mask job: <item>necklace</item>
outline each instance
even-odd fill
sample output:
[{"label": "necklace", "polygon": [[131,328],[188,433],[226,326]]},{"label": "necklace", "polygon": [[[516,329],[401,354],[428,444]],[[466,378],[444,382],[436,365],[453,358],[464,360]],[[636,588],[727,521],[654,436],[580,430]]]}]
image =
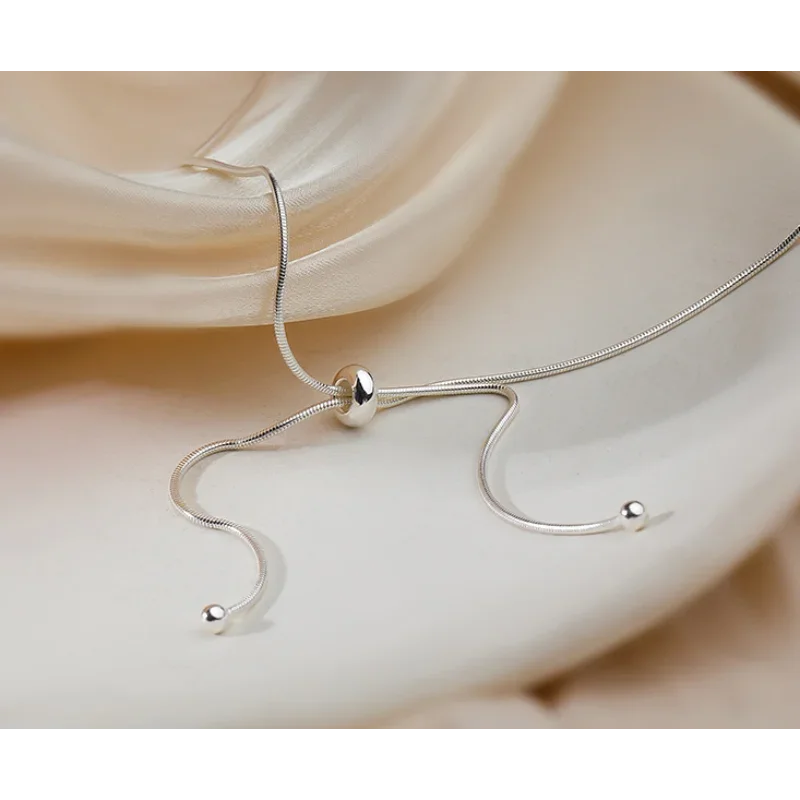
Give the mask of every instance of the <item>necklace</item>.
[{"label": "necklace", "polygon": [[272,426],[243,437],[212,442],[189,453],[175,467],[169,482],[170,499],[177,511],[197,525],[234,534],[246,545],[255,559],[258,577],[245,597],[229,606],[214,604],[205,607],[201,615],[208,628],[215,633],[223,632],[231,620],[241,616],[258,602],[267,584],[268,568],[266,556],[258,540],[240,525],[193,508],[181,495],[182,482],[189,470],[205,459],[219,453],[252,448],[302,422],[324,412],[334,411],[342,422],[349,427],[360,427],[370,422],[378,411],[385,411],[418,398],[486,394],[499,395],[507,401],[507,408],[484,442],[478,464],[478,485],[483,498],[491,510],[507,522],[527,530],[550,535],[585,535],[602,533],[620,529],[639,530],[646,526],[648,517],[644,504],[636,500],[625,503],[614,517],[583,523],[543,522],[526,517],[503,506],[492,492],[488,476],[488,464],[491,454],[518,411],[519,401],[512,384],[542,379],[588,367],[621,355],[664,335],[703,312],[748,282],[789,250],[800,236],[800,225],[770,251],[722,284],[684,309],[653,326],[617,343],[578,357],[537,367],[509,372],[441,380],[426,384],[376,389],[371,373],[360,365],[351,365],[340,370],[330,384],[312,377],[301,365],[291,349],[285,329],[284,301],[289,253],[288,219],[281,189],[274,175],[264,166],[240,167],[202,156],[187,162],[186,166],[218,172],[237,178],[260,177],[267,180],[275,203],[279,228],[279,260],[273,310],[275,339],[284,362],[297,379],[329,398],[304,409]]}]

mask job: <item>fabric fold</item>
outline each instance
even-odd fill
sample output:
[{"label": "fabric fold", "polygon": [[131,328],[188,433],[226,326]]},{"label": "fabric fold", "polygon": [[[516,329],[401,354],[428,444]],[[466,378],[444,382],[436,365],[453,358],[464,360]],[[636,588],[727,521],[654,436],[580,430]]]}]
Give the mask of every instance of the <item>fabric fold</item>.
[{"label": "fabric fold", "polygon": [[[235,163],[267,163],[280,178],[290,212],[293,290],[286,308],[290,319],[305,319],[370,309],[399,299],[430,283],[450,265],[489,214],[508,169],[542,124],[563,80],[559,74],[477,75],[411,73],[382,75],[287,75],[264,81],[263,94],[213,155]],[[25,131],[15,130],[13,106],[3,110],[5,126],[16,133],[0,142],[0,177],[6,202],[0,221],[0,333],[15,335],[47,334],[107,328],[241,325],[269,322],[278,237],[265,189],[256,180],[234,181],[186,169],[134,173],[103,171],[22,143]]]}]

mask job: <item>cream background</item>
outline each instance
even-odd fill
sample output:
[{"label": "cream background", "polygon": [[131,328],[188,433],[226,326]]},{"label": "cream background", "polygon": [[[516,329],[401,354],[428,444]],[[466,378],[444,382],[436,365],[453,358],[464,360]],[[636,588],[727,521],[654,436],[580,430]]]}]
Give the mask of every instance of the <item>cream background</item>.
[{"label": "cream background", "polygon": [[[166,92],[160,85],[169,78],[145,77],[139,91],[154,104],[121,110],[101,135],[95,110],[101,103],[110,117],[108,97],[137,95],[124,85],[134,78],[95,78],[86,86],[74,75],[80,89],[82,117],[71,111],[69,142],[50,142],[59,125],[29,115],[42,79],[46,82],[45,98],[63,90],[45,78],[8,78],[0,103],[7,103],[9,137],[2,142],[0,174],[9,203],[0,223],[5,246],[0,281],[0,332],[25,334],[126,325],[172,326],[252,324],[268,320],[275,271],[266,269],[277,249],[277,232],[268,217],[264,186],[257,181],[224,181],[217,176],[180,169],[119,174],[91,167],[113,162],[120,139],[155,140],[144,147],[151,159],[180,165],[217,125],[195,129],[197,113],[177,120],[175,112],[161,116],[161,108],[204,103],[204,80],[184,78]],[[319,317],[371,308],[402,297],[429,283],[449,265],[491,209],[504,173],[544,119],[562,78],[552,74],[501,75],[387,74],[366,75],[288,75],[271,77],[241,132],[214,153],[221,159],[241,163],[268,162],[282,184],[292,219],[293,291],[286,300],[289,318]],[[188,136],[169,135],[162,144],[159,134],[169,124],[192,127],[197,138],[191,148],[177,148]],[[144,152],[120,153],[120,164],[143,167]],[[94,140],[97,153],[82,141],[84,134]],[[134,111],[139,112],[135,135],[132,129]]]},{"label": "cream background", "polygon": [[[546,518],[602,516],[633,495],[667,516],[645,533],[569,541],[532,537],[503,524],[483,508],[472,477],[477,447],[497,409],[490,398],[467,398],[398,409],[355,437],[324,422],[299,430],[266,452],[237,454],[211,464],[196,485],[201,503],[271,536],[277,573],[266,621],[242,636],[206,640],[192,629],[197,607],[239,594],[250,566],[236,542],[188,527],[166,507],[165,480],[178,457],[204,440],[254,430],[312,400],[279,363],[268,329],[110,334],[2,345],[5,515],[0,601],[23,611],[6,624],[10,655],[0,666],[0,718],[6,724],[241,725],[365,724],[449,694],[546,680],[648,627],[723,576],[774,530],[796,501],[799,468],[797,253],[792,252],[747,288],[670,337],[595,369],[521,388],[523,411],[499,464],[516,505]],[[376,311],[295,325],[289,333],[310,369],[324,377],[355,358],[371,367],[380,382],[397,383],[543,363],[613,342],[683,306],[773,246],[796,222],[794,197],[800,165],[794,120],[733,76],[710,75],[444,76],[285,76],[270,82],[264,100],[218,156],[236,161],[267,159],[287,186],[299,260],[292,265],[289,299],[294,317],[327,317],[379,305]],[[164,169],[201,140],[252,86],[253,76],[105,78],[89,90],[74,77],[14,76],[4,79],[0,297],[4,333],[24,336],[135,326],[233,325],[261,321],[268,312],[274,232],[263,221],[262,187]],[[547,724],[611,723],[589,712],[608,668],[601,665],[558,692],[589,710],[545,719]],[[142,102],[97,126],[97,102],[119,79],[136,83]],[[64,114],[64,126],[42,126],[31,97]],[[542,709],[512,696],[501,705],[535,722]],[[168,108],[164,134],[149,134]]]}]

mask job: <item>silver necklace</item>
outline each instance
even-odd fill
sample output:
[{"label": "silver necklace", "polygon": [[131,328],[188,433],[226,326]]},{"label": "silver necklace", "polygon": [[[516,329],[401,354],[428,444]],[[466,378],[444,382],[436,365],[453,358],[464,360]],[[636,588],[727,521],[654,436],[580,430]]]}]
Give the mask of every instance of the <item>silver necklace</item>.
[{"label": "silver necklace", "polygon": [[206,514],[190,505],[180,493],[186,473],[203,460],[219,453],[252,448],[302,422],[324,412],[333,411],[345,426],[360,427],[370,422],[378,411],[384,411],[419,398],[482,394],[500,395],[508,402],[507,408],[484,442],[478,463],[478,485],[483,498],[490,509],[507,522],[527,530],[550,535],[590,535],[622,529],[639,530],[646,526],[649,517],[644,504],[636,500],[626,502],[615,516],[593,522],[573,523],[549,523],[525,517],[503,506],[492,492],[488,477],[488,461],[499,440],[517,413],[519,400],[511,384],[542,379],[588,367],[621,355],[666,334],[704,311],[752,279],[786,252],[800,236],[800,225],[768,253],[686,308],[653,326],[615,344],[582,356],[534,368],[502,373],[442,380],[422,385],[376,388],[371,373],[360,365],[350,365],[339,371],[330,384],[314,378],[301,366],[290,347],[285,328],[284,301],[289,253],[288,221],[283,196],[278,182],[270,170],[263,166],[244,167],[231,165],[211,158],[194,158],[185,166],[219,172],[235,178],[261,177],[267,180],[275,203],[279,228],[279,260],[274,301],[274,329],[277,346],[286,365],[299,380],[329,398],[308,407],[272,426],[243,437],[212,442],[192,451],[179,462],[172,474],[169,485],[170,501],[181,514],[196,524],[234,534],[247,546],[255,559],[257,576],[253,586],[242,599],[230,605],[211,604],[203,609],[202,618],[212,632],[221,633],[232,620],[242,616],[259,601],[267,584],[268,566],[265,553],[255,537],[237,523]]}]

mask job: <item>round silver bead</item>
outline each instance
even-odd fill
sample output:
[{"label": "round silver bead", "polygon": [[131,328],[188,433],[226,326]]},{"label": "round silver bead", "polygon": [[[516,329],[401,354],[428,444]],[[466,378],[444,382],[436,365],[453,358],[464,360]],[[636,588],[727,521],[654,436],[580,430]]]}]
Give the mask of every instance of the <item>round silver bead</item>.
[{"label": "round silver bead", "polygon": [[334,384],[344,388],[349,401],[348,405],[337,409],[337,417],[345,425],[349,427],[362,427],[372,420],[377,410],[378,404],[378,398],[372,375],[365,369],[358,365],[350,365],[341,369],[334,378]]},{"label": "round silver bead", "polygon": [[202,618],[206,629],[215,634],[222,633],[226,627],[229,617],[227,609],[220,605],[216,604],[212,604],[205,607],[202,612]]},{"label": "round silver bead", "polygon": [[644,504],[638,501],[631,501],[624,504],[620,510],[619,517],[622,525],[626,530],[638,531],[643,529],[647,524],[649,516]]}]

